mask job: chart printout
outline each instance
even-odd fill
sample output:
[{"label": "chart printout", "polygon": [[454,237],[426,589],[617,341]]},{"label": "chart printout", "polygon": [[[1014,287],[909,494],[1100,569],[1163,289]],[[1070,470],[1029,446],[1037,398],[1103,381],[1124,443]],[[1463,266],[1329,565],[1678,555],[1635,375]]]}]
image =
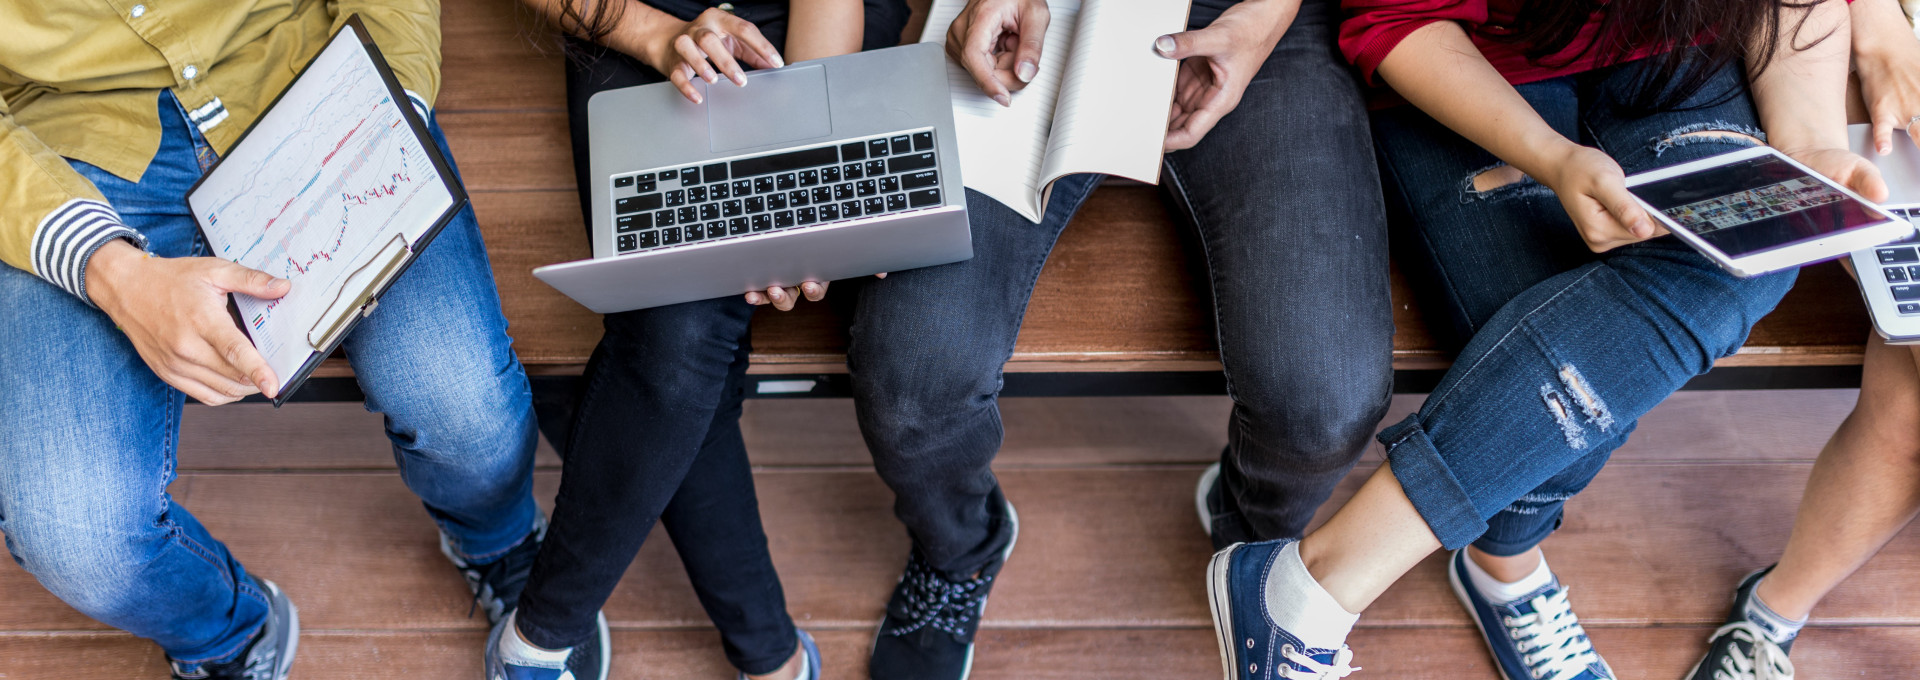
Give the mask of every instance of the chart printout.
[{"label": "chart printout", "polygon": [[402,233],[410,245],[431,229],[455,199],[401,112],[408,100],[395,101],[367,51],[362,48],[349,26],[338,35],[189,198],[190,206],[206,235],[214,255],[291,281],[288,295],[273,302],[236,294],[235,302],[247,331],[281,381],[290,380],[318,348],[309,344],[309,332],[342,295],[350,298],[366,286],[366,273],[353,280],[360,288],[343,292],[343,284]]}]

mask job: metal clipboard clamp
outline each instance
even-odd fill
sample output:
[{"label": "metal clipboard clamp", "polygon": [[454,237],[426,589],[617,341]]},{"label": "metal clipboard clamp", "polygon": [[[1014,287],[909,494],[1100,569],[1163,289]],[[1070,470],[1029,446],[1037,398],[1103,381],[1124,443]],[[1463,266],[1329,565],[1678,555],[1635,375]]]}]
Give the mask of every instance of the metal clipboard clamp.
[{"label": "metal clipboard clamp", "polygon": [[[388,244],[350,273],[314,326],[307,332],[306,341],[316,352],[324,354],[330,352],[359,318],[370,316],[379,303],[377,296],[405,269],[404,265],[414,252],[403,234],[395,234]],[[366,280],[365,285],[354,285],[361,280]],[[371,271],[372,278],[365,277]]]}]

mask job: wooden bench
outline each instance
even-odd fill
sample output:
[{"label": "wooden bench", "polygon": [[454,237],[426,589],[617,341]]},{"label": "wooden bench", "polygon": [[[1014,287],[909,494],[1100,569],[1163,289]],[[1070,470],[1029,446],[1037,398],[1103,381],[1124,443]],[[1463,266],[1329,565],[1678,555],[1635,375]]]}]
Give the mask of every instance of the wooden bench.
[{"label": "wooden bench", "polygon": [[[529,275],[536,266],[588,257],[571,167],[561,57],[524,8],[511,0],[455,0],[443,11],[444,85],[436,109],[480,218],[518,353],[536,380],[577,377],[601,334],[599,318]],[[1099,189],[1059,241],[1039,280],[1009,370],[1009,394],[1217,392],[1219,367],[1199,262],[1153,186],[1109,186]],[[1744,349],[1696,386],[1834,386],[1858,383],[1857,370],[1832,370],[1859,364],[1869,325],[1858,292],[1837,264],[1809,267],[1779,309],[1757,326]],[[788,386],[800,378],[822,385],[806,394],[843,394],[845,321],[830,305],[808,304],[793,313],[761,313],[753,324],[753,375]],[[1449,355],[1428,332],[1404,282],[1394,274],[1395,358],[1402,391],[1422,391],[1448,363]],[[316,375],[334,379],[335,389],[309,389],[308,399],[351,391],[346,362],[334,360]]]}]

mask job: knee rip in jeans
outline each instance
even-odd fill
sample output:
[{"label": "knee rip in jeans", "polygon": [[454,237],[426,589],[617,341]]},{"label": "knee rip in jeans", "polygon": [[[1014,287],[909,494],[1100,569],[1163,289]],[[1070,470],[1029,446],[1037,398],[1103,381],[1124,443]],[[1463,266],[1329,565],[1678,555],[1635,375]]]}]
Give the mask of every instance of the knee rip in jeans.
[{"label": "knee rip in jeans", "polygon": [[1504,510],[1508,512],[1523,515],[1538,515],[1547,508],[1556,504],[1565,502],[1573,497],[1574,493],[1529,493],[1517,499]]},{"label": "knee rip in jeans", "polygon": [[1653,153],[1656,157],[1673,148],[1700,143],[1720,143],[1748,147],[1764,144],[1764,132],[1755,127],[1722,121],[1688,124],[1650,142]]},{"label": "knee rip in jeans", "polygon": [[1586,429],[1580,421],[1583,416],[1586,424],[1605,434],[1616,424],[1605,402],[1589,384],[1582,373],[1573,364],[1563,364],[1557,374],[1560,386],[1549,382],[1541,385],[1540,393],[1546,408],[1557,424],[1570,447],[1578,449],[1586,448]]},{"label": "knee rip in jeans", "polygon": [[1545,186],[1540,184],[1519,170],[1504,163],[1497,163],[1469,174],[1461,183],[1461,202],[1465,203],[1474,200],[1486,200],[1533,195],[1548,191]]}]

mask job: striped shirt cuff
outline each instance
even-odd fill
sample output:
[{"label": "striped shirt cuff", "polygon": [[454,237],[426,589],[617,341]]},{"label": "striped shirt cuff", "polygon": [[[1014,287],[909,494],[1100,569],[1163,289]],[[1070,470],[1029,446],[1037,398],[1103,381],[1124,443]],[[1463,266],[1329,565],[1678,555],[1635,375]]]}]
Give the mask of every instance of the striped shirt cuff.
[{"label": "striped shirt cuff", "polygon": [[416,110],[423,120],[431,120],[430,108],[419,94],[409,89],[403,91]]},{"label": "striped shirt cuff", "polygon": [[30,255],[36,274],[91,304],[85,289],[85,271],[91,257],[99,248],[115,239],[124,238],[144,249],[147,242],[144,236],[124,224],[111,206],[103,202],[86,199],[73,199],[62,205],[44,218],[36,230]]}]

